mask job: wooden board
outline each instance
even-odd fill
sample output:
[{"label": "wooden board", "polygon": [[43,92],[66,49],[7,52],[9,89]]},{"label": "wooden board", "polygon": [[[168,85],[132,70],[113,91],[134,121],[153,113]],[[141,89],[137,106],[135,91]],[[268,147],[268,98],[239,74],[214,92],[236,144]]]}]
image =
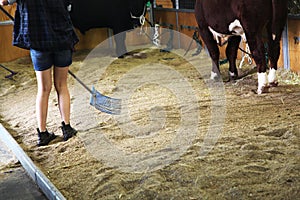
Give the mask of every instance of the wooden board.
[{"label": "wooden board", "polygon": [[[108,29],[106,28],[96,28],[88,31],[83,34],[82,33],[81,34],[79,30],[75,29],[76,33],[79,38],[79,43],[75,45],[76,50],[81,50],[92,49],[96,47],[97,45],[106,40],[109,36]],[[107,41],[107,45],[109,45],[108,43]]]},{"label": "wooden board", "polygon": [[173,4],[172,4],[171,0],[156,0],[156,4],[158,7],[169,8],[173,8]]},{"label": "wooden board", "polygon": [[[0,62],[6,62],[11,61],[15,59],[29,55],[29,51],[21,49],[12,45],[12,39],[13,25],[11,24],[5,24],[7,25],[1,24],[5,22],[7,22],[8,23],[10,19],[2,12],[0,12],[0,23],[1,21],[0,30]],[[6,6],[3,8],[9,12],[12,16],[14,16],[16,5],[12,5],[14,6]]]},{"label": "wooden board", "polygon": [[296,37],[300,39],[300,19],[290,19],[288,22],[288,39],[290,59],[290,66],[291,70],[297,72],[299,75],[300,73],[300,40],[298,44],[295,40],[295,36]]}]

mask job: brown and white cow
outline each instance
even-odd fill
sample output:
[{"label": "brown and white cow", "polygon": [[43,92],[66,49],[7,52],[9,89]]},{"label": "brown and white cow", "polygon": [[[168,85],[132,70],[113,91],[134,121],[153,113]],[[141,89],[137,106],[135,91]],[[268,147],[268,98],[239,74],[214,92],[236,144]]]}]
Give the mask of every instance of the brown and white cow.
[{"label": "brown and white cow", "polygon": [[[211,78],[220,78],[219,63],[219,54],[218,43],[222,37],[230,37],[226,50],[226,55],[229,62],[229,73],[232,80],[238,76],[236,65],[237,52],[241,38],[242,37],[246,40],[250,48],[253,57],[257,65],[258,79],[258,88],[257,93],[260,94],[264,92],[268,85],[277,85],[276,78],[277,63],[280,53],[280,43],[282,32],[286,23],[287,13],[287,0],[196,0],[195,9],[195,15],[199,28],[199,32],[207,48],[212,59],[212,74]],[[268,76],[266,75],[267,65],[265,57],[265,49],[262,35],[265,30],[266,31],[268,48],[268,55],[270,62],[270,68]]]}]

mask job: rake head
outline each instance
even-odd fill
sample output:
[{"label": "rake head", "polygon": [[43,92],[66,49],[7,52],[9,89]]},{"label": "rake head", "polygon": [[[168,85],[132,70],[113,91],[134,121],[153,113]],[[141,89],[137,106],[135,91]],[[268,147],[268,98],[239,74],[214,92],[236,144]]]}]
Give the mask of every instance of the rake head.
[{"label": "rake head", "polygon": [[100,93],[93,87],[92,88],[92,92],[90,100],[90,105],[94,106],[97,109],[103,112],[110,114],[118,115],[121,114],[121,99],[112,98],[104,95]]}]

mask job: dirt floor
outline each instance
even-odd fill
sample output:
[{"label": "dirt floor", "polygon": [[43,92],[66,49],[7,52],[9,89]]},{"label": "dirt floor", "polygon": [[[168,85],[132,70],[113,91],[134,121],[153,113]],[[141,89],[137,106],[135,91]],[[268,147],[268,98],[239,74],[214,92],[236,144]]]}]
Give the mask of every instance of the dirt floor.
[{"label": "dirt floor", "polygon": [[[110,115],[99,111],[89,104],[89,93],[71,77],[69,79],[72,102],[72,125],[79,130],[78,135],[63,143],[60,128],[60,119],[55,92],[51,93],[49,105],[48,129],[60,136],[47,147],[37,147],[35,107],[36,82],[30,59],[26,58],[3,64],[18,73],[12,80],[3,78],[9,73],[1,69],[0,88],[1,122],[10,132],[28,154],[67,199],[241,199],[296,199],[300,197],[300,83],[298,75],[279,69],[279,87],[270,88],[269,93],[258,95],[253,92],[257,85],[257,76],[252,66],[246,66],[240,70],[243,77],[234,83],[227,83],[227,64],[221,66],[224,82],[211,82],[206,72],[200,71],[175,52],[165,53],[151,48],[138,51],[132,56],[122,59],[118,59],[107,56],[99,58],[88,52],[75,52],[74,62],[70,69],[89,87],[94,85],[96,90],[106,95],[122,99],[122,115]],[[190,59],[201,61],[203,66],[210,72],[210,61],[204,54]]]}]

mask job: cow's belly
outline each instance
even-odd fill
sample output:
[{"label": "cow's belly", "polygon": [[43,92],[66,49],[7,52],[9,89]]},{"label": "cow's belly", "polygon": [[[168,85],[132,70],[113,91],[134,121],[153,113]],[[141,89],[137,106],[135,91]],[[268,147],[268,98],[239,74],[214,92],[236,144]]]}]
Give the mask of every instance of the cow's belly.
[{"label": "cow's belly", "polygon": [[242,36],[243,40],[247,41],[246,40],[244,30],[239,20],[237,19],[230,23],[226,31],[222,33],[223,32],[219,32],[213,29],[214,28],[210,26],[208,27],[212,34],[213,34],[214,38],[217,42],[219,44],[221,43],[220,39],[224,38],[228,38],[230,36],[237,35]]}]

